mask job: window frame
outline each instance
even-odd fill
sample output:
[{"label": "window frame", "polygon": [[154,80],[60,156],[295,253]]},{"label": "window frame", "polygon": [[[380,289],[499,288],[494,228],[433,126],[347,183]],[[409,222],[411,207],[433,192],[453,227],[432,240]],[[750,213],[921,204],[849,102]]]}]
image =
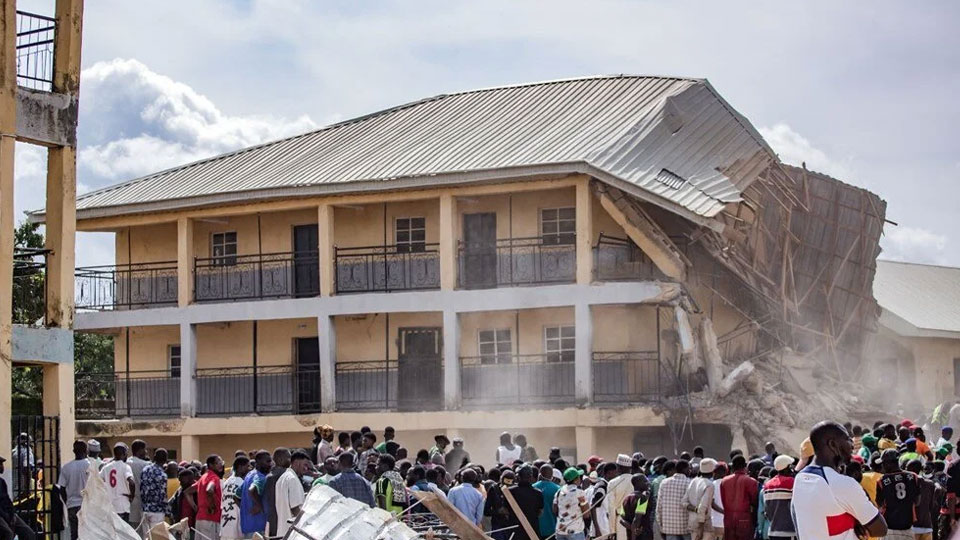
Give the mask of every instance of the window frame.
[{"label": "window frame", "polygon": [[[394,218],[394,244],[397,252],[407,253],[424,252],[426,249],[426,216],[400,216]],[[415,232],[422,232],[422,240],[414,240],[413,236]],[[413,227],[413,220],[422,220],[422,227]],[[400,240],[399,236],[402,231],[407,234],[407,240]],[[401,221],[406,221],[407,227],[401,230],[400,224]]]},{"label": "window frame", "polygon": [[[541,208],[539,211],[539,218],[538,222],[541,241],[545,245],[559,246],[562,245],[574,245],[576,241],[576,206],[562,206],[560,207]],[[564,223],[572,223],[572,230],[566,231],[561,230]],[[566,218],[561,216],[561,212],[567,210],[572,211],[572,217]],[[545,214],[551,212],[555,212],[554,217],[548,219]],[[548,224],[552,225],[552,231],[548,232],[547,229]]]},{"label": "window frame", "polygon": [[[546,362],[556,363],[561,362],[572,362],[575,360],[576,348],[576,332],[575,325],[569,324],[556,324],[543,326],[543,349]],[[552,329],[557,331],[556,337],[547,336]],[[564,348],[564,340],[570,340],[570,348]],[[565,331],[569,331],[569,335],[564,335]],[[560,348],[553,348],[553,343]]]},{"label": "window frame", "polygon": [[[514,353],[512,328],[507,327],[505,328],[488,328],[478,329],[477,334],[477,350],[479,359],[481,364],[507,364],[511,363]],[[495,351],[491,354],[486,354],[482,353],[483,344],[492,344]],[[483,340],[483,334],[487,332],[493,332],[493,341],[488,341]],[[505,342],[510,348],[506,351],[501,351],[499,345]],[[506,333],[507,339],[501,339],[501,333]]]},{"label": "window frame", "polygon": [[[210,234],[210,256],[215,266],[232,266],[237,264],[238,252],[238,243],[239,235],[234,229],[233,231],[214,232]],[[227,242],[227,236],[233,234],[233,242]],[[233,253],[226,253],[228,246],[232,246]],[[217,247],[221,247],[221,254],[217,254]],[[219,236],[221,241],[217,242]]]},{"label": "window frame", "polygon": [[[180,344],[171,344],[167,346],[167,370],[170,378],[180,378],[182,371],[182,348]],[[174,367],[174,358],[176,358],[176,364]],[[176,349],[176,354],[174,354],[174,349]]]}]

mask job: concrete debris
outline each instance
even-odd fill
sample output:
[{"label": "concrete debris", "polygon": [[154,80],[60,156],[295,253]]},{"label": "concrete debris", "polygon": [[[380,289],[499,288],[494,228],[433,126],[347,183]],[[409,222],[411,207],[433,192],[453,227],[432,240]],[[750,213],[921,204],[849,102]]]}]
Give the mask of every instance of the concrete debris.
[{"label": "concrete debris", "polygon": [[737,386],[747,380],[753,373],[755,369],[754,364],[749,361],[745,361],[727,375],[720,383],[715,393],[718,398],[723,398],[730,394]]},{"label": "concrete debris", "polygon": [[403,523],[395,519],[393,515],[379,508],[371,508],[361,502],[341,496],[338,492],[326,486],[316,486],[309,492],[298,517],[284,540],[412,540],[419,535]]},{"label": "concrete debris", "polygon": [[704,317],[701,322],[700,329],[703,361],[709,388],[714,389],[718,389],[723,377],[723,360],[717,342],[717,337],[714,330],[712,320],[708,317]]}]

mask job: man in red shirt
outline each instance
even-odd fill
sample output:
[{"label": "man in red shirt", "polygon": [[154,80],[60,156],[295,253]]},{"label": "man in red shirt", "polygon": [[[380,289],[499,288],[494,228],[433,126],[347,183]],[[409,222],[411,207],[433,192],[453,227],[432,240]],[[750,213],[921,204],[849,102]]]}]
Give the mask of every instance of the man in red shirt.
[{"label": "man in red shirt", "polygon": [[747,460],[741,455],[736,455],[731,464],[732,474],[723,479],[720,486],[720,492],[724,515],[724,540],[753,540],[755,531],[756,515],[758,504],[758,483],[746,474]]},{"label": "man in red shirt", "polygon": [[197,504],[196,529],[204,538],[211,540],[219,540],[219,528],[221,516],[221,510],[222,490],[221,481],[224,471],[224,462],[218,455],[212,454],[206,459],[207,470],[201,477],[197,485]]}]

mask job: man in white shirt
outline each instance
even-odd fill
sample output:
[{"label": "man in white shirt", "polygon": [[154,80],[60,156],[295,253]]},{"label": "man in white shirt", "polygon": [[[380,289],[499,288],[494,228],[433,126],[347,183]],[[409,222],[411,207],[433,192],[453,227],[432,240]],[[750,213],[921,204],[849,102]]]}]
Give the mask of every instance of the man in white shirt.
[{"label": "man in white shirt", "polygon": [[855,526],[859,524],[863,526],[870,537],[878,538],[886,536],[887,526],[883,517],[869,499],[858,481],[836,471],[837,466],[848,464],[852,453],[852,439],[842,426],[834,422],[817,423],[809,434],[815,456],[814,462],[803,469],[796,477],[793,490],[792,509],[799,538],[826,540],[856,540]]},{"label": "man in white shirt", "polygon": [[61,468],[60,475],[57,484],[65,489],[67,497],[66,502],[71,540],[78,540],[78,515],[83,499],[82,491],[85,487],[91,463],[87,458],[88,451],[86,443],[80,439],[74,442],[73,448],[75,459]]},{"label": "man in white shirt", "polygon": [[612,532],[616,532],[616,540],[627,540],[627,531],[617,516],[617,512],[621,507],[624,499],[634,490],[631,482],[633,461],[631,457],[625,454],[618,454],[616,462],[618,476],[610,481],[607,490],[609,500],[608,513],[608,522]]},{"label": "man in white shirt", "polygon": [[[129,521],[134,528],[140,525],[143,517],[142,507],[142,503],[140,495],[140,480],[143,469],[150,464],[147,452],[147,445],[145,441],[139,439],[133,441],[130,448],[131,456],[127,462],[133,473],[136,490],[131,505]],[[141,530],[141,534],[146,537],[147,531]]]},{"label": "man in white shirt", "polygon": [[126,462],[128,454],[127,446],[121,442],[117,442],[113,450],[114,459],[100,470],[100,477],[106,484],[114,511],[124,520],[129,522],[130,506],[136,490],[132,469]]},{"label": "man in white shirt", "polygon": [[295,451],[290,458],[290,465],[277,479],[275,487],[275,499],[277,519],[277,536],[284,536],[290,528],[290,521],[297,516],[304,501],[305,495],[300,476],[306,473],[310,465],[310,458],[304,451]]},{"label": "man in white shirt", "polygon": [[714,484],[712,478],[716,465],[716,461],[710,458],[702,458],[699,464],[699,475],[691,480],[684,497],[683,502],[687,509],[692,540],[702,540],[704,536],[712,527],[710,516],[714,494]]}]

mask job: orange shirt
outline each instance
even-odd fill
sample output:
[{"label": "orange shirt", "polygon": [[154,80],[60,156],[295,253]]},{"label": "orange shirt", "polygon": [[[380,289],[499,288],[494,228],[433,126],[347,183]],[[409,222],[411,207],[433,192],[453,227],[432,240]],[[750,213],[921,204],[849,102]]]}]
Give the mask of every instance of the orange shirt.
[{"label": "orange shirt", "polygon": [[921,440],[917,439],[917,453],[918,453],[925,457],[930,452],[930,448],[928,444]]}]

